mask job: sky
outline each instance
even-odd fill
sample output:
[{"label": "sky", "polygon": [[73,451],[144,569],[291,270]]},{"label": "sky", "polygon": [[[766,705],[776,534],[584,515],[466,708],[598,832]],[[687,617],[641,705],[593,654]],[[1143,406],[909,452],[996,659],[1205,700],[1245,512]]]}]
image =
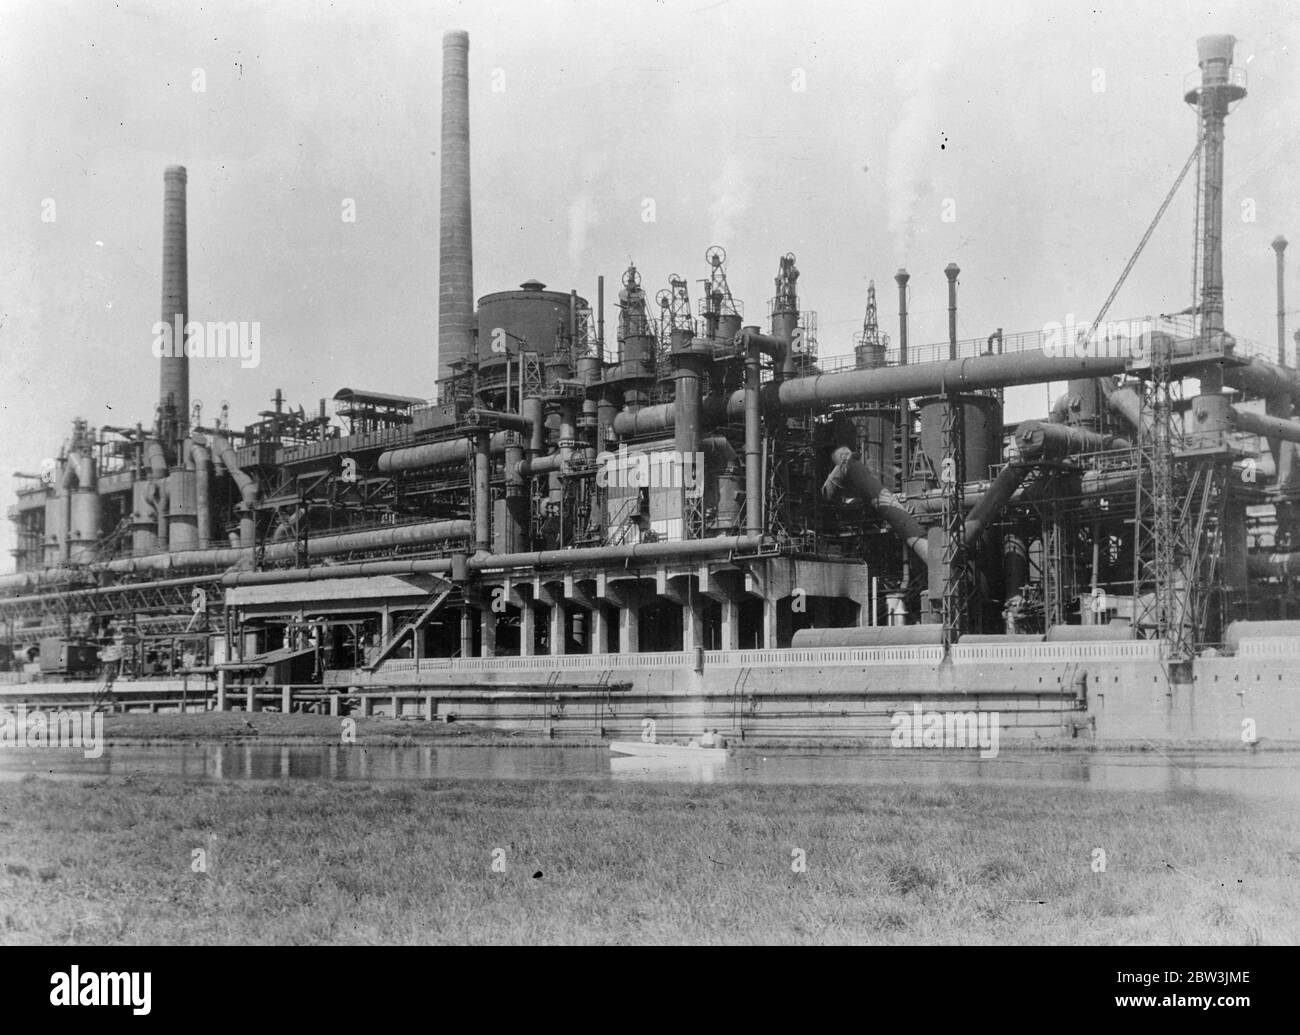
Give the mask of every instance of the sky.
[{"label": "sky", "polygon": [[[1197,119],[1182,98],[1201,34],[1232,33],[1250,93],[1227,120],[1224,253],[1226,326],[1238,337],[1275,342],[1274,236],[1300,240],[1300,194],[1289,188],[1300,159],[1300,7],[1293,0],[1105,5],[1017,0],[898,3],[750,0],[536,0],[525,2],[366,0],[188,3],[0,0],[0,476],[35,470],[67,440],[75,416],[93,425],[151,423],[159,389],[152,330],[160,314],[163,168],[187,166],[190,319],[259,323],[259,365],[219,359],[191,361],[191,393],[209,421],[225,403],[237,428],[269,406],[276,387],[310,411],[342,386],[432,397],[436,375],[441,38],[449,28],[469,31],[475,295],[513,288],[529,278],[594,299],[597,275],[606,276],[609,313],[620,272],[634,260],[651,295],[680,273],[697,300],[710,244],[727,249],[729,283],[754,323],[764,323],[780,255],[796,253],[802,305],[817,312],[821,355],[847,355],[862,323],[868,280],[876,280],[883,330],[897,333],[896,268],[910,269],[913,344],[947,338],[946,264],[960,265],[959,334],[965,338],[1094,316],[1194,145]],[[1172,312],[1191,303],[1194,178],[1189,177],[1111,309],[1113,318]],[[1008,390],[1007,420],[1044,416],[1050,388]],[[1288,267],[1289,328],[1300,326],[1300,253]],[[13,548],[12,525],[1,521],[0,552]]]}]

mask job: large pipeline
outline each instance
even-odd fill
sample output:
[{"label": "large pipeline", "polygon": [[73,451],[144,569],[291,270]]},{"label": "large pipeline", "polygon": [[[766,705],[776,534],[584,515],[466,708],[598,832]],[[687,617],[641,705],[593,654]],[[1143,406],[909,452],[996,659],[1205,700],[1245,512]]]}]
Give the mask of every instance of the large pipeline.
[{"label": "large pipeline", "polygon": [[608,565],[614,563],[630,564],[639,560],[660,563],[727,555],[736,551],[756,549],[762,545],[762,537],[745,535],[676,542],[639,543],[623,546],[556,550],[526,553],[475,556],[470,562],[471,569],[482,571],[520,568],[531,569],[591,564]]},{"label": "large pipeline", "polygon": [[533,427],[533,419],[530,415],[497,411],[484,408],[472,408],[465,413],[464,422],[469,425],[495,425],[502,428],[519,432],[527,437],[531,438]]},{"label": "large pipeline", "polygon": [[243,502],[250,506],[256,504],[259,498],[259,491],[256,481],[238,466],[235,451],[225,437],[218,433],[212,433],[210,440],[213,455],[220,458],[228,472],[239,488]]},{"label": "large pipeline", "polygon": [[1230,406],[1228,412],[1229,416],[1237,430],[1269,438],[1300,444],[1300,423],[1295,421],[1272,416],[1263,415],[1250,411]]},{"label": "large pipeline", "polygon": [[622,410],[614,417],[612,426],[616,435],[621,439],[626,439],[662,435],[674,430],[676,421],[676,410],[674,402],[642,407],[634,411]]},{"label": "large pipeline", "polygon": [[1238,366],[1225,366],[1223,374],[1224,384],[1266,399],[1286,395],[1295,403],[1300,404],[1300,372],[1256,358],[1251,358],[1245,364]]},{"label": "large pipeline", "polygon": [[[473,534],[472,522],[465,520],[445,520],[405,526],[323,536],[308,540],[306,552],[309,557],[321,557],[362,550],[367,551],[426,545],[453,539],[465,539]],[[207,550],[183,551],[132,559],[123,558],[91,567],[116,573],[161,571],[203,567],[212,568],[248,565],[254,562],[257,551],[253,548],[225,548]],[[292,561],[298,556],[298,543],[289,542],[265,546],[264,557],[265,562]]]},{"label": "large pipeline", "polygon": [[308,582],[353,577],[365,577],[387,575],[444,574],[452,571],[453,561],[449,558],[403,561],[373,561],[295,569],[257,572],[229,572],[221,577],[222,584],[229,587],[236,586],[274,584],[289,582]]},{"label": "large pipeline", "polygon": [[763,467],[761,459],[761,383],[760,354],[766,354],[780,367],[787,352],[787,343],[772,336],[762,334],[757,327],[743,327],[734,340],[743,351],[745,358],[745,378],[741,398],[745,429],[744,446],[746,486],[745,531],[748,536],[760,536],[764,526],[763,502]]},{"label": "large pipeline", "polygon": [[926,533],[918,520],[907,508],[903,500],[885,487],[877,476],[864,463],[852,459],[848,447],[842,447],[835,453],[836,465],[823,484],[822,491],[827,500],[846,495],[865,498],[881,517],[924,565],[928,562]]},{"label": "large pipeline", "polygon": [[[1039,351],[1022,352],[895,367],[847,371],[786,380],[774,386],[775,401],[783,411],[809,409],[820,412],[841,404],[883,402],[898,398],[945,394],[1009,386],[1069,380],[1080,377],[1103,377],[1125,370],[1123,357],[1052,358]],[[744,413],[744,392],[735,392],[728,401],[728,415],[734,419]]]},{"label": "large pipeline", "polygon": [[189,451],[190,459],[196,473],[196,489],[197,531],[200,549],[208,549],[211,545],[212,508],[210,494],[210,453],[201,440],[202,436],[196,434],[190,441]]},{"label": "large pipeline", "polygon": [[489,433],[485,429],[474,436],[473,494],[474,516],[474,542],[476,550],[488,550],[491,545],[490,518],[491,506],[490,485],[491,445]]},{"label": "large pipeline", "polygon": [[[767,386],[768,404],[775,402],[782,410],[811,408],[820,412],[839,405],[878,403],[900,398],[944,394],[948,392],[1105,377],[1124,372],[1125,359],[1108,357],[1049,357],[1037,350],[930,363],[847,371],[791,379]],[[1285,395],[1300,403],[1300,373],[1254,358],[1244,365],[1225,368],[1225,383],[1263,398]],[[674,428],[674,404],[660,404],[617,415],[613,430],[622,438],[665,433]],[[704,406],[704,426],[715,426],[725,420],[742,420],[745,412],[745,391],[741,389],[727,397],[725,411]],[[1141,404],[1132,388],[1120,388],[1111,393],[1107,404],[1136,430]]]},{"label": "large pipeline", "polygon": [[165,453],[160,442],[151,439],[146,442],[145,451],[145,458],[149,468],[149,503],[153,510],[156,524],[156,544],[159,549],[166,550],[168,543],[167,507],[168,475],[168,466]]},{"label": "large pipeline", "polygon": [[[382,473],[394,473],[402,471],[419,470],[455,464],[465,464],[473,448],[464,438],[413,446],[402,447],[379,454],[377,469]],[[509,433],[505,431],[498,431],[490,436],[490,455],[504,455]]]}]

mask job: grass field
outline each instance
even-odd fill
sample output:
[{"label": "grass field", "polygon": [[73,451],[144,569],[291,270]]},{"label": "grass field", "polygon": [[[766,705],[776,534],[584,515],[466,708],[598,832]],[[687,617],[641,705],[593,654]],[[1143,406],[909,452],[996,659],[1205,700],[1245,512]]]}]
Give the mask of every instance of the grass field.
[{"label": "grass field", "polygon": [[[194,784],[131,776],[76,783],[30,778],[0,786],[0,943],[278,943],[1089,943],[1255,944],[1300,942],[1300,815],[1276,806],[1208,795],[1168,796],[1061,789],[758,786],[443,780],[393,785],[268,782]],[[1105,872],[1094,872],[1095,848],[1106,854]],[[801,850],[807,870],[794,872]]]}]

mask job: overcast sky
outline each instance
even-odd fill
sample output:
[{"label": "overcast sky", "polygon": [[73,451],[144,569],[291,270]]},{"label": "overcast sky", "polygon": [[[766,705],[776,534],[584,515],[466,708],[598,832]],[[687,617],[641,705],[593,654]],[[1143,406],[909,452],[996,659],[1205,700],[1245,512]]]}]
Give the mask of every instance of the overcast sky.
[{"label": "overcast sky", "polygon": [[[1197,120],[1181,98],[1200,34],[1233,33],[1251,93],[1227,121],[1225,236],[1226,326],[1239,337],[1275,341],[1274,236],[1291,235],[1290,327],[1300,325],[1300,204],[1293,171],[1300,167],[1300,6],[1293,0],[1108,5],[1010,0],[886,4],[808,0],[537,0],[514,3],[363,0],[185,3],[0,0],[0,485],[57,452],[77,415],[94,425],[151,422],[159,385],[150,329],[159,316],[163,168],[187,166],[190,318],[261,323],[261,367],[214,359],[191,362],[191,393],[210,419],[224,400],[237,427],[268,406],[276,386],[309,411],[343,385],[429,397],[436,375],[441,34],[469,30],[476,296],[532,279],[594,298],[597,274],[614,284],[631,258],[652,294],[678,272],[697,298],[708,245],[725,246],[732,290],[762,324],[780,254],[797,254],[802,304],[818,312],[822,355],[850,353],[871,277],[878,283],[883,327],[896,332],[895,268],[912,271],[913,343],[946,338],[945,264],[960,264],[960,336],[1019,331],[1096,313],[1192,147]],[[1190,177],[1111,311],[1114,317],[1173,311],[1190,304],[1194,182]],[[1044,415],[1048,392],[1040,386],[1008,392],[1008,420]],[[12,548],[12,526],[2,521],[0,549]]]}]

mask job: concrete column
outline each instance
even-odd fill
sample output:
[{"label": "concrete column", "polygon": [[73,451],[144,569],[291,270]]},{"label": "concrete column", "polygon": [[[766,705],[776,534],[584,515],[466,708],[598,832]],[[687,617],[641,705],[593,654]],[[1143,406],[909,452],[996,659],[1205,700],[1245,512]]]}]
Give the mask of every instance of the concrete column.
[{"label": "concrete column", "polygon": [[340,694],[336,693],[331,693],[329,698],[330,702],[330,717],[339,717],[340,713]]},{"label": "concrete column", "polygon": [[769,598],[763,598],[761,639],[762,649],[768,650],[777,648],[778,610],[782,602]]},{"label": "concrete column", "polygon": [[560,656],[566,654],[566,617],[565,608],[557,601],[551,605],[549,613],[549,647],[551,655]]},{"label": "concrete column", "polygon": [[608,619],[606,608],[599,604],[597,604],[590,609],[590,622],[591,654],[608,654]]},{"label": "concrete column", "polygon": [[703,646],[703,621],[697,597],[693,597],[682,604],[683,635],[682,642],[684,651],[691,651]]},{"label": "concrete column", "polygon": [[218,669],[216,679],[216,710],[219,712],[225,712],[227,703],[226,698],[226,684],[227,674],[224,669]]},{"label": "concrete column", "polygon": [[720,633],[722,650],[740,650],[740,616],[741,610],[739,601],[729,598],[720,601],[721,613]]},{"label": "concrete column", "polygon": [[400,718],[400,700],[397,694],[392,695],[391,703],[392,717],[395,719]]},{"label": "concrete column", "polygon": [[521,605],[520,636],[520,655],[532,657],[535,653],[535,625],[536,617],[534,608],[526,601]]},{"label": "concrete column", "polygon": [[489,606],[480,609],[481,647],[481,656],[490,658],[496,656],[496,635],[498,614]]},{"label": "concrete column", "polygon": [[627,603],[619,610],[619,653],[636,653],[639,649],[639,619],[640,603]]},{"label": "concrete column", "polygon": [[247,699],[246,710],[249,712],[254,712],[258,710],[258,704],[256,696],[257,684],[250,682],[247,692]]},{"label": "concrete column", "polygon": [[473,620],[471,608],[467,606],[462,606],[460,616],[460,657],[469,658],[473,656]]},{"label": "concrete column", "polygon": [[290,714],[292,707],[292,688],[288,685],[282,686],[281,701],[281,714]]}]

